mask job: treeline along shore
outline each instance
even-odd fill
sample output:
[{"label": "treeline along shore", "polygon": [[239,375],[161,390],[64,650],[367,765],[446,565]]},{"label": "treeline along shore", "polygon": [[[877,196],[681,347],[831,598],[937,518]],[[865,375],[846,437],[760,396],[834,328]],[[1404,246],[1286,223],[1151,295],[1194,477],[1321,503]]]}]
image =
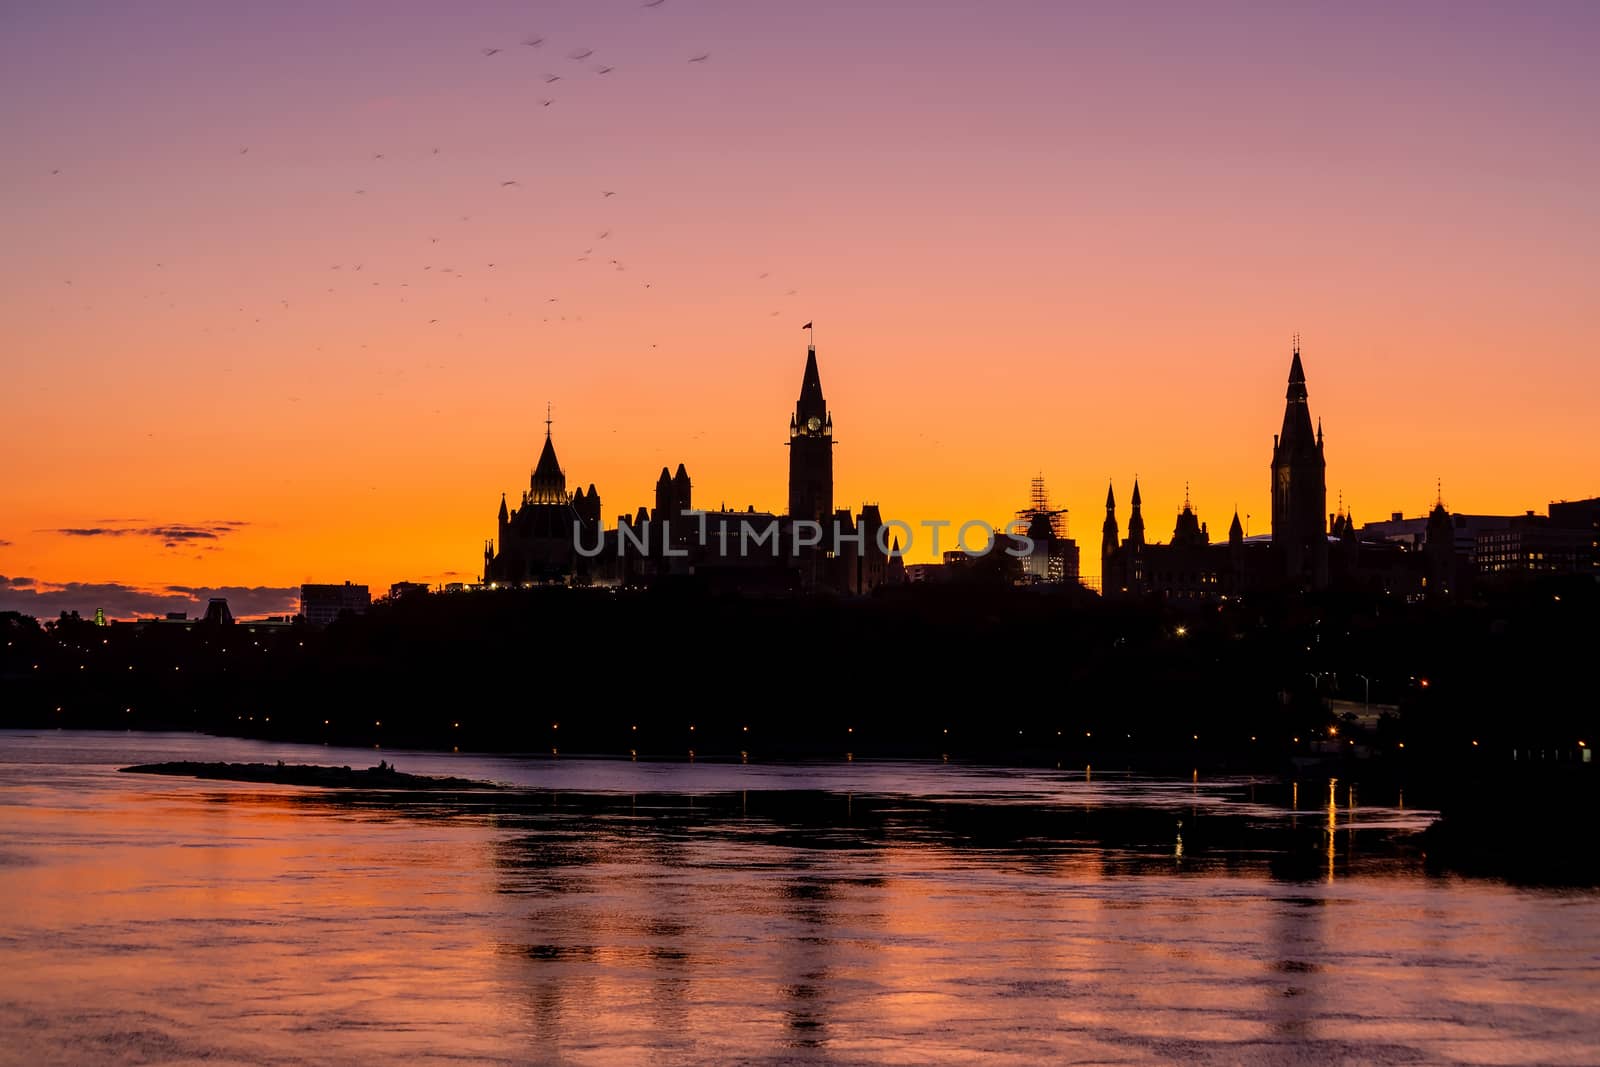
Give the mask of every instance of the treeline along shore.
[{"label": "treeline along shore", "polygon": [[1500,589],[1469,602],[1434,604],[1335,592],[1202,603],[1106,601],[1079,587],[901,586],[856,598],[719,595],[688,583],[641,590],[545,588],[409,596],[317,629],[304,626],[121,624],[102,627],[74,616],[45,621],[0,614],[0,726],[179,729],[340,744],[704,758],[825,755],[1127,760],[1142,756],[1183,766],[1203,759],[1236,765],[1355,758],[1384,763],[1584,760],[1583,748],[1599,735],[1593,656],[1600,643],[1600,589],[1589,579],[1567,579]]}]

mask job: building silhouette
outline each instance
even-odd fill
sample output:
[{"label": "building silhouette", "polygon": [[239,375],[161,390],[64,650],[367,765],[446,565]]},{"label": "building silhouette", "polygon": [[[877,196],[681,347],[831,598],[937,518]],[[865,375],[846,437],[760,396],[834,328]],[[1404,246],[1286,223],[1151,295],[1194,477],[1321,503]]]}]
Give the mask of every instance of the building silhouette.
[{"label": "building silhouette", "polygon": [[1328,527],[1326,523],[1326,464],[1320,419],[1313,434],[1306,379],[1301,360],[1299,341],[1295,339],[1287,391],[1285,413],[1280,434],[1275,436],[1271,468],[1271,521],[1272,543],[1281,558],[1289,583],[1319,589],[1328,585]]},{"label": "building silhouette", "polygon": [[347,581],[342,584],[306,584],[301,587],[301,614],[308,625],[323,626],[330,624],[346,611],[356,614],[363,614],[372,606],[369,588],[365,585],[356,585]]},{"label": "building silhouette", "polygon": [[1016,539],[1017,549],[1031,544],[1030,552],[1017,556],[1018,570],[1017,580],[1026,584],[1048,584],[1077,583],[1080,578],[1080,556],[1078,544],[1069,536],[1067,524],[1068,514],[1066,509],[1052,508],[1042,475],[1032,479],[1029,505],[1018,511],[1013,533],[1022,534],[1024,539]]},{"label": "building silhouette", "polygon": [[1397,511],[1387,520],[1365,524],[1358,532],[1361,542],[1394,544],[1423,561],[1428,596],[1445,597],[1469,594],[1481,586],[1506,584],[1555,575],[1581,575],[1600,578],[1600,498],[1551,502],[1544,516],[1529,510],[1519,515],[1472,514],[1448,511],[1441,492],[1425,517],[1407,518]]},{"label": "building silhouette", "polygon": [[1168,543],[1147,542],[1138,478],[1133,481],[1126,538],[1120,541],[1114,486],[1108,486],[1102,534],[1102,591],[1106,596],[1143,595],[1178,600],[1209,600],[1237,596],[1253,590],[1322,589],[1334,583],[1363,585],[1393,592],[1411,592],[1422,580],[1391,546],[1362,544],[1350,515],[1326,512],[1326,464],[1321,423],[1313,424],[1298,337],[1293,344],[1282,427],[1274,437],[1271,461],[1271,535],[1246,537],[1236,507],[1224,542],[1213,542],[1187,491]]},{"label": "building silhouette", "polygon": [[1138,479],[1134,479],[1126,538],[1120,541],[1114,487],[1108,487],[1102,535],[1102,592],[1108,596],[1151,596],[1176,600],[1223,599],[1255,591],[1343,589],[1415,599],[1465,596],[1478,587],[1559,575],[1600,576],[1600,499],[1553,502],[1547,514],[1487,515],[1449,512],[1441,493],[1425,516],[1408,519],[1396,511],[1390,519],[1359,525],[1342,500],[1335,511],[1327,512],[1325,441],[1320,421],[1313,423],[1298,338],[1293,346],[1282,429],[1274,438],[1271,466],[1271,534],[1246,538],[1236,508],[1226,541],[1214,543],[1187,494],[1168,543],[1147,543]]},{"label": "building silhouette", "polygon": [[789,518],[825,522],[833,518],[833,427],[822,389],[814,344],[809,344],[801,387],[794,414],[791,418],[789,442],[788,514]]},{"label": "building silhouette", "polygon": [[516,584],[564,580],[574,572],[574,529],[594,534],[601,526],[601,498],[593,483],[570,494],[566,490],[566,476],[557,459],[551,428],[552,419],[546,418],[546,437],[537,463],[530,474],[529,487],[523,491],[517,508],[510,509],[503,494],[497,517],[497,540],[485,542],[483,579],[486,584]]},{"label": "building silhouette", "polygon": [[605,529],[597,488],[567,493],[565,475],[557,461],[548,419],[545,444],[518,506],[510,510],[503,496],[498,516],[498,537],[484,547],[484,583],[489,586],[552,583],[596,585],[646,585],[669,579],[695,578],[702,585],[748,591],[798,591],[861,594],[904,577],[896,538],[879,544],[884,521],[877,504],[865,504],[857,515],[834,505],[832,420],[822,390],[815,346],[809,344],[799,394],[789,422],[788,511],[783,516],[755,509],[695,508],[693,482],[684,463],[663,466],[655,484],[654,505],[619,514],[614,528]]}]

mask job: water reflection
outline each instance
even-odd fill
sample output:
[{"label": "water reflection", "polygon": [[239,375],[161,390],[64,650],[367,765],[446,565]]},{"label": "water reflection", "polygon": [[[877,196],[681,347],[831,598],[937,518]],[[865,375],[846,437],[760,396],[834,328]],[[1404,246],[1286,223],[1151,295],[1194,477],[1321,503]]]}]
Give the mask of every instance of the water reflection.
[{"label": "water reflection", "polygon": [[[1411,833],[1427,820],[1371,786],[1342,781],[1305,783],[1327,806],[1297,818],[1299,784],[1240,780],[1138,781],[1104,771],[988,772],[933,765],[874,768],[857,761],[842,780],[829,769],[697,765],[699,789],[684,791],[681,770],[591,764],[590,776],[624,788],[584,792],[564,766],[547,788],[506,795],[349,794],[116,775],[109,767],[198,742],[111,736],[67,753],[9,737],[0,748],[0,813],[13,831],[0,849],[0,894],[20,904],[0,920],[0,1021],[24,1063],[160,1060],[367,1062],[985,1062],[1584,1061],[1600,1059],[1593,1004],[1600,1002],[1600,902],[1593,893],[1535,891],[1426,875]],[[406,769],[427,770],[427,756],[406,756]]]}]

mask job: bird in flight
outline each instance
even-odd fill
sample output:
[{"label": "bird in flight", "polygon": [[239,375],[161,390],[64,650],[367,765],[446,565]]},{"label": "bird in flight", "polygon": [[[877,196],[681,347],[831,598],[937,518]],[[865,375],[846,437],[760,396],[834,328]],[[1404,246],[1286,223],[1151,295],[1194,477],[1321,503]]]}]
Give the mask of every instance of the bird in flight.
[{"label": "bird in flight", "polygon": [[602,191],[603,198],[607,198],[611,197],[615,195],[615,191]]},{"label": "bird in flight", "polygon": [[595,73],[602,75],[608,74],[614,70],[613,66],[600,65],[595,68]]},{"label": "bird in flight", "polygon": [[483,55],[486,57],[490,57],[500,52],[501,48],[485,48],[481,50]]},{"label": "bird in flight", "polygon": [[695,63],[706,62],[710,57],[710,53],[704,53],[690,58],[688,62]]},{"label": "bird in flight", "polygon": [[586,59],[593,55],[593,49],[581,49],[570,54],[569,58],[575,61],[581,61]]},{"label": "bird in flight", "polygon": [[383,153],[375,153],[372,158],[375,160],[383,160],[385,157]]},{"label": "bird in flight", "polygon": [[365,195],[366,191],[365,189],[359,189],[355,191],[355,195]]},{"label": "bird in flight", "polygon": [[555,101],[552,99],[541,99],[540,104],[545,107],[549,107]]},{"label": "bird in flight", "polygon": [[546,74],[544,79],[547,84],[550,84],[560,80],[562,76],[553,74]]},{"label": "bird in flight", "polygon": [[238,154],[243,155],[248,153],[249,149],[248,147],[241,147]]},{"label": "bird in flight", "polygon": [[642,6],[648,8],[652,8],[660,6],[666,1],[664,0],[645,0]]},{"label": "bird in flight", "polygon": [[439,148],[435,147],[431,150],[431,154],[436,155],[440,152]]},{"label": "bird in flight", "polygon": [[532,36],[522,41],[522,45],[530,47],[540,47],[544,42],[544,38],[537,36]]},{"label": "bird in flight", "polygon": [[518,182],[515,180],[507,180],[500,183],[500,187],[506,187],[517,186]]}]

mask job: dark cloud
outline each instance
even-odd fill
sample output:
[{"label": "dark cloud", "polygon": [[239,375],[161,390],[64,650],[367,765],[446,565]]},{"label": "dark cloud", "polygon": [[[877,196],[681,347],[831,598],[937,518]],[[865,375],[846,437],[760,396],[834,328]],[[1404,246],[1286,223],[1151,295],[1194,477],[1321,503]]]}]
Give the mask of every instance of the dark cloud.
[{"label": "dark cloud", "polygon": [[201,587],[170,585],[149,590],[120,583],[48,582],[26,577],[0,577],[0,610],[18,611],[42,619],[56,618],[63,611],[77,611],[86,618],[102,607],[109,618],[122,619],[161,615],[182,611],[192,616],[202,613],[210,597],[225,597],[235,617],[293,613],[298,607],[299,587]]},{"label": "dark cloud", "polygon": [[188,544],[213,542],[248,525],[245,521],[223,520],[195,523],[174,523],[138,526],[114,524],[117,520],[106,520],[107,524],[87,527],[58,528],[50,532],[67,536],[84,538],[103,537],[140,537],[158,540],[166,547],[175,548]]}]

